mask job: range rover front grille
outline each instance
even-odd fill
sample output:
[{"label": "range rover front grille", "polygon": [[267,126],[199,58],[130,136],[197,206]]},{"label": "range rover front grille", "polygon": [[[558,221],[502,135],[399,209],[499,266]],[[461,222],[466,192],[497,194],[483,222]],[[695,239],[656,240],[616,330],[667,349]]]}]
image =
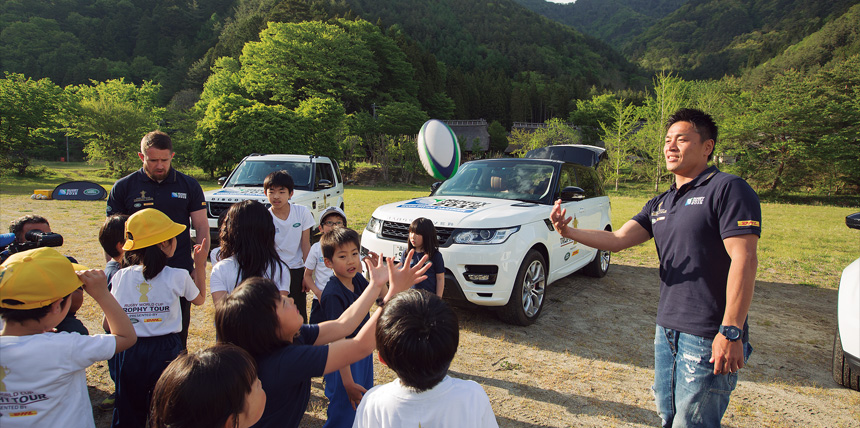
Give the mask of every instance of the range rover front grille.
[{"label": "range rover front grille", "polygon": [[[409,224],[389,221],[383,221],[381,233],[381,237],[387,239],[406,243],[409,235]],[[436,227],[437,237],[440,247],[446,247],[450,245],[448,242],[455,229],[454,228]]]},{"label": "range rover front grille", "polygon": [[[208,210],[208,218],[220,218],[222,214],[226,213],[234,202],[207,202]],[[267,209],[272,206],[267,202],[263,204]]]}]

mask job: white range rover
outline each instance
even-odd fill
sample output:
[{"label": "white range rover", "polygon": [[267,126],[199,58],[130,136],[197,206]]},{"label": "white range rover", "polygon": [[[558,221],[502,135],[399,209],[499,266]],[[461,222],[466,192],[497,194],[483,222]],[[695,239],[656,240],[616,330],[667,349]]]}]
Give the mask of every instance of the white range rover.
[{"label": "white range rover", "polygon": [[220,189],[203,192],[207,205],[207,214],[212,242],[218,243],[218,219],[234,203],[248,199],[257,200],[267,207],[271,207],[263,189],[263,183],[266,176],[274,171],[285,170],[289,172],[295,183],[294,193],[291,202],[307,207],[311,212],[317,225],[320,213],[328,207],[336,206],[344,210],[344,186],[340,169],[334,160],[324,156],[281,154],[251,154],[243,159],[228,177],[219,178]]},{"label": "white range rover", "polygon": [[527,326],[538,319],[544,304],[547,285],[580,269],[592,276],[603,277],[609,268],[610,254],[562,237],[554,230],[549,218],[553,202],[561,198],[574,227],[611,230],[610,204],[595,167],[607,157],[603,148],[584,145],[561,145],[532,150],[523,158],[491,159],[465,162],[453,178],[434,185],[431,196],[384,205],[375,210],[362,236],[362,252],[371,251],[398,259],[407,247],[408,227],[418,216],[430,219],[435,226],[445,266],[445,298],[464,300],[476,305],[498,307],[500,317],[508,323]]}]

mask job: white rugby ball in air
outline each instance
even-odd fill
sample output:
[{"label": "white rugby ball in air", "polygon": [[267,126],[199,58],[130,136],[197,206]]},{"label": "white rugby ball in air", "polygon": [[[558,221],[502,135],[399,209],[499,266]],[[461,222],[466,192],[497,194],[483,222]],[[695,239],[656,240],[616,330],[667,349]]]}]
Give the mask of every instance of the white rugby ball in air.
[{"label": "white rugby ball in air", "polygon": [[423,124],[418,135],[417,148],[421,162],[428,174],[439,180],[446,180],[453,176],[459,168],[461,153],[455,134],[448,125],[439,120],[431,119]]}]

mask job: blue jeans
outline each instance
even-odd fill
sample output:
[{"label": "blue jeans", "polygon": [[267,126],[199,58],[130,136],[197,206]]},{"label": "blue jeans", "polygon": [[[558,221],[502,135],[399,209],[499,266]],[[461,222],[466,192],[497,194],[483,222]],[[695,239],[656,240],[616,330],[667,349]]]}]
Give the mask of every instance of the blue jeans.
[{"label": "blue jeans", "polygon": [[[654,345],[655,349],[655,378],[653,388],[658,413],[662,420],[662,426],[666,428],[707,427],[720,427],[720,421],[728,406],[730,395],[737,385],[737,373],[713,375],[714,366],[709,361],[712,351],[713,338],[706,338],[664,328],[658,325],[656,329]],[[748,342],[743,342],[744,360],[748,359],[753,349]]]}]

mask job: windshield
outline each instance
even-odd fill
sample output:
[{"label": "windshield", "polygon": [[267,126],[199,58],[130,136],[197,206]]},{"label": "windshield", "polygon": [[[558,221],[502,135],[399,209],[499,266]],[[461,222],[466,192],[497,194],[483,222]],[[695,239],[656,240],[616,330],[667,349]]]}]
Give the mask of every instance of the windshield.
[{"label": "windshield", "polygon": [[224,187],[235,187],[239,186],[248,187],[262,187],[266,176],[272,172],[280,170],[285,170],[292,176],[296,190],[310,190],[311,174],[311,165],[310,161],[304,162],[280,161],[271,160],[269,161],[248,161],[246,160],[239,165],[229,178]]},{"label": "windshield", "polygon": [[455,176],[441,184],[433,196],[471,196],[510,199],[532,202],[538,202],[545,198],[551,190],[550,186],[554,169],[552,165],[541,164],[533,162],[525,162],[521,160],[501,161],[475,161],[463,164]]}]

